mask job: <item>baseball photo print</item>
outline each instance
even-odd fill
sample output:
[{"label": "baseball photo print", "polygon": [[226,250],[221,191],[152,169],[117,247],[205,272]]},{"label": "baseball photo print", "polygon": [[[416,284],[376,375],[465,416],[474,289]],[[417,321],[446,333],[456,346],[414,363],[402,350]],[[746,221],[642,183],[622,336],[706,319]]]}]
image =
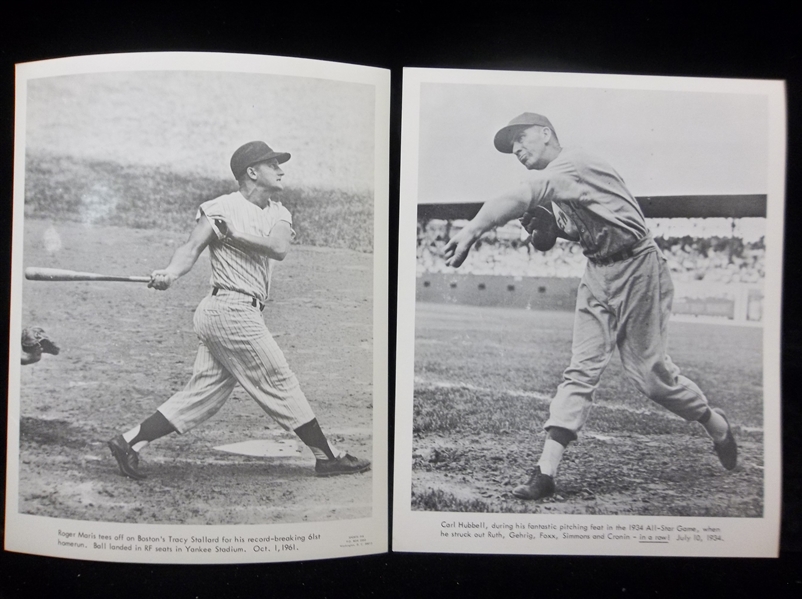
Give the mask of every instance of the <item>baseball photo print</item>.
[{"label": "baseball photo print", "polygon": [[177,53],[92,56],[17,65],[17,90],[7,486],[5,548],[12,551],[88,560],[177,563],[275,562],[368,554],[387,551],[387,316],[389,71],[367,67],[266,56]]},{"label": "baseball photo print", "polygon": [[774,556],[778,553],[780,506],[780,313],[785,161],[785,99],[783,82],[523,72],[404,69],[400,207],[393,549],[401,551],[531,554],[721,556]]}]

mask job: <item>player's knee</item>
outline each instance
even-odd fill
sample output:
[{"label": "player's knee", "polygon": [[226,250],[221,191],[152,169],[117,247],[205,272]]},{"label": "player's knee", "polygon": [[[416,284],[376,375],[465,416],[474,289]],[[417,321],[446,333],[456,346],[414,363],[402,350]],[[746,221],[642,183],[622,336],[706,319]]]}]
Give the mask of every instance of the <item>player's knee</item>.
[{"label": "player's knee", "polygon": [[575,432],[568,429],[556,426],[548,427],[548,437],[566,447],[572,441],[576,440],[577,436]]},{"label": "player's knee", "polygon": [[579,386],[591,388],[595,388],[599,384],[602,373],[604,369],[597,364],[587,365],[572,365],[564,371],[563,376],[564,381]]},{"label": "player's knee", "polygon": [[676,376],[667,370],[665,366],[660,360],[651,364],[644,365],[644,367],[637,370],[628,370],[629,377],[639,391],[651,399],[658,401],[664,398],[669,394],[676,383]]},{"label": "player's knee", "polygon": [[645,396],[653,400],[659,400],[664,395],[665,389],[664,385],[658,381],[650,378],[630,377],[637,389]]}]

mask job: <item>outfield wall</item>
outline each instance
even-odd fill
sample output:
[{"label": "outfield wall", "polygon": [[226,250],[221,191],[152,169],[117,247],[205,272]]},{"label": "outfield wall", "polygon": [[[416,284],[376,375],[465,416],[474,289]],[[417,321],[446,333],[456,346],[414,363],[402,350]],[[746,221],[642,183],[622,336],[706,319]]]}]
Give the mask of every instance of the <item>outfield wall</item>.
[{"label": "outfield wall", "polygon": [[[574,310],[579,278],[535,277],[430,273],[418,273],[416,289],[416,301],[541,310]],[[758,322],[762,320],[763,291],[761,285],[709,283],[701,281],[675,282],[675,297],[673,309],[674,314],[720,318],[737,322]]]},{"label": "outfield wall", "polygon": [[579,283],[579,278],[533,277],[426,273],[418,276],[416,290],[416,300],[421,301],[441,303],[452,303],[483,306],[493,306],[539,310],[574,310],[576,294]]}]

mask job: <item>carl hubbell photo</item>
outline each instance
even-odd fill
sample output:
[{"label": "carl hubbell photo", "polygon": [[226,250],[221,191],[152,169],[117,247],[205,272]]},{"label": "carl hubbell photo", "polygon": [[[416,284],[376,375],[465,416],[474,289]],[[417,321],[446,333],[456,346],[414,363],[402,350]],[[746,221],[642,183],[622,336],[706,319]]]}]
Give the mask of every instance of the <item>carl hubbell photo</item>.
[{"label": "carl hubbell photo", "polygon": [[[373,315],[374,88],[369,85],[267,74],[188,71],[100,72],[27,81],[24,216],[24,279],[21,298],[23,326],[20,407],[19,513],[93,521],[184,524],[260,524],[364,518],[372,514]],[[120,280],[105,280],[43,268],[120,276]]]},{"label": "carl hubbell photo", "polygon": [[636,90],[425,84],[421,86],[417,243],[415,374],[411,503],[413,510],[628,515],[761,517],[763,513],[763,399],[762,314],[765,271],[768,107],[765,96]]}]

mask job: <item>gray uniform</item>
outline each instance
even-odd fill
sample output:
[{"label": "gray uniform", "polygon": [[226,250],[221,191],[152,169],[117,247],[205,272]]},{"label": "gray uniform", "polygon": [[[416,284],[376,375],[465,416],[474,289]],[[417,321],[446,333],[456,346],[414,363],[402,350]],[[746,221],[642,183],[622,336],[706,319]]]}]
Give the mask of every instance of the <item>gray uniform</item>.
[{"label": "gray uniform", "polygon": [[533,192],[530,208],[553,201],[564,211],[576,227],[588,264],[578,290],[574,326],[571,363],[564,373],[564,379],[550,405],[550,416],[544,427],[561,427],[576,434],[585,424],[601,376],[617,347],[625,370],[638,389],[651,399],[688,421],[693,421],[704,415],[708,408],[707,399],[697,385],[682,375],[667,353],[668,325],[673,297],[673,287],[665,259],[649,233],[642,211],[618,174],[609,164],[582,150],[563,148],[558,156],[543,169],[530,171],[526,180]]}]

